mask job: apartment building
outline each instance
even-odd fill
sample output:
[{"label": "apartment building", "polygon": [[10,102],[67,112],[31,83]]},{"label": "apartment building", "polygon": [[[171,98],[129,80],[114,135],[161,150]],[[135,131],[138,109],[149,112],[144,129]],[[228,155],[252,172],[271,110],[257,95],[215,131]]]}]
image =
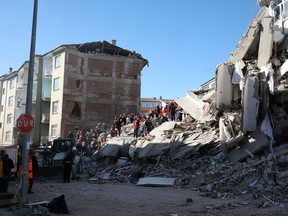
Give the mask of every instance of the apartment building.
[{"label": "apartment building", "polygon": [[158,104],[159,105],[163,107],[166,105],[164,104],[170,104],[168,103],[175,100],[173,99],[163,99],[162,97],[158,98],[154,97],[155,98],[141,98],[140,101],[140,113],[143,117],[143,115],[148,115],[149,110],[155,110],[155,108]]},{"label": "apartment building", "polygon": [[[140,109],[141,79],[141,73],[143,68],[148,65],[148,61],[139,54],[133,51],[126,50],[117,46],[115,39],[110,43],[106,41],[80,44],[74,44],[62,45],[54,49],[43,55],[36,55],[35,60],[33,82],[32,109],[32,114],[35,120],[35,127],[30,133],[31,143],[36,145],[47,143],[58,137],[65,137],[68,131],[76,132],[76,130],[81,129],[85,130],[93,128],[100,122],[104,122],[107,124],[112,124],[114,117],[124,113],[138,113]],[[21,143],[22,136],[16,128],[15,123],[20,114],[25,112],[29,62],[25,62],[19,70],[0,77],[1,96],[0,133],[0,144],[5,145],[17,144]]]},{"label": "apartment building", "polygon": [[214,76],[213,78],[212,78],[204,83],[200,85],[200,90],[207,90],[214,89],[216,86],[216,80]]},{"label": "apartment building", "polygon": [[0,79],[1,85],[0,83],[1,89],[1,109],[0,116],[1,120],[0,125],[0,129],[1,143],[11,143],[13,139],[14,131],[13,129],[15,124],[14,123],[14,109],[15,111],[17,105],[16,102],[17,101],[16,94],[16,89],[17,73],[10,70],[8,75],[6,77],[4,76],[3,75]]}]

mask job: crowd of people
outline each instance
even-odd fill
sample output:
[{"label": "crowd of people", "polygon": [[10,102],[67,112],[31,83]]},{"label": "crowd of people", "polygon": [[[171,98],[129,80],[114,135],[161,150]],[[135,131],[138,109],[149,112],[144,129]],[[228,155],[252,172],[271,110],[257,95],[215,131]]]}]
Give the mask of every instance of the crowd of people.
[{"label": "crowd of people", "polygon": [[126,125],[133,124],[133,137],[136,138],[140,136],[145,136],[151,132],[154,128],[153,120],[158,119],[159,125],[167,121],[182,121],[182,114],[183,116],[182,108],[178,106],[177,102],[170,101],[172,102],[167,103],[164,107],[159,104],[154,109],[143,115],[132,113],[126,115],[125,113],[119,115],[115,117],[113,123],[109,128],[105,123],[98,123],[94,128],[85,130],[77,129],[75,132],[75,136],[70,130],[67,135],[67,138],[75,138],[76,142],[76,148],[78,153],[89,156],[101,148],[102,144],[106,142],[107,138],[121,136],[122,134],[122,127]]}]

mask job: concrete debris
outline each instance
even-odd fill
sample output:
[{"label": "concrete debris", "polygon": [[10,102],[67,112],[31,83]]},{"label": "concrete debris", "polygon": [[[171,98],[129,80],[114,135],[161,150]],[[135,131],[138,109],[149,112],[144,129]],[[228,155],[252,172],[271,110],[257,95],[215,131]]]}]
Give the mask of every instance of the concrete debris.
[{"label": "concrete debris", "polygon": [[155,177],[146,177],[144,178],[140,178],[137,184],[139,186],[173,186],[176,180],[176,178],[171,178]]},{"label": "concrete debris", "polygon": [[196,96],[193,92],[188,92],[190,93],[187,93],[186,97],[174,100],[180,106],[195,119],[198,120],[201,118],[202,109],[204,105],[204,102]]},{"label": "concrete debris", "polygon": [[266,6],[267,8],[273,0],[257,0],[258,5],[262,7]]},{"label": "concrete debris", "polygon": [[158,117],[152,118],[154,129],[148,134],[143,134],[137,138],[133,138],[133,125],[124,125],[122,136],[110,138],[93,156],[97,163],[92,166],[85,164],[87,179],[100,180],[115,181],[135,183],[149,185],[159,185],[167,184],[166,180],[173,180],[169,185],[175,187],[198,189],[201,195],[216,198],[224,198],[230,195],[244,196],[251,195],[265,207],[272,203],[287,202],[288,154],[288,120],[288,75],[288,38],[285,33],[287,24],[282,26],[284,30],[279,32],[285,37],[280,40],[279,33],[274,28],[279,18],[268,12],[276,8],[269,4],[272,1],[258,1],[259,5],[269,6],[269,8],[263,8],[251,23],[237,46],[235,51],[228,61],[217,66],[215,76],[216,89],[189,92],[186,96],[175,101],[183,110],[183,121],[169,121],[161,124]]}]

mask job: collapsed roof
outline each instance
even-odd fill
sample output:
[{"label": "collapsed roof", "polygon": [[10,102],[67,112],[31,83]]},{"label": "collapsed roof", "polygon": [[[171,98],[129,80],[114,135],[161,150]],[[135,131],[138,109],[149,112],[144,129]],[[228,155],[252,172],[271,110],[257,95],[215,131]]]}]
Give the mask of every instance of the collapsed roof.
[{"label": "collapsed roof", "polygon": [[116,55],[120,56],[131,57],[143,60],[144,61],[148,64],[148,60],[143,58],[141,55],[142,54],[137,53],[134,51],[130,51],[117,46],[106,41],[100,42],[102,41],[97,41],[99,42],[91,42],[75,45],[78,49],[80,52],[87,53],[102,53],[112,55]]}]

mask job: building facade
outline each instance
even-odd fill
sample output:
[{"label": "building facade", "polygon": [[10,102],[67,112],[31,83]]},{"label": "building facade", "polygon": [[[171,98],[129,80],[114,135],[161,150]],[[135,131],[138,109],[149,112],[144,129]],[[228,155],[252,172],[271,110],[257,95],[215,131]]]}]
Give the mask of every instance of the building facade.
[{"label": "building facade", "polygon": [[140,115],[143,116],[147,116],[149,111],[151,110],[155,110],[156,106],[159,105],[160,107],[164,107],[172,101],[174,101],[174,99],[164,99],[161,97],[159,98],[141,98],[140,109]]},{"label": "building facade", "polygon": [[207,90],[214,89],[216,86],[216,81],[214,76],[213,78],[212,78],[204,83],[200,85],[200,90]]},{"label": "building facade", "polygon": [[[139,54],[116,46],[115,41],[111,43],[104,41],[81,44],[62,45],[41,56],[36,56],[35,60],[33,80],[32,111],[35,121],[35,127],[30,133],[31,143],[35,145],[44,144],[50,142],[54,139],[60,137],[65,137],[68,131],[76,132],[79,129],[85,130],[93,128],[100,122],[108,124],[112,124],[114,117],[124,113],[138,113],[140,109],[141,81],[141,71],[149,62]],[[29,62],[25,62],[18,71],[5,75],[0,78],[2,90],[1,101],[1,113],[0,144],[4,145],[21,144],[22,136],[16,128],[15,123],[20,114],[25,112]],[[15,88],[11,88],[14,84]]]}]

